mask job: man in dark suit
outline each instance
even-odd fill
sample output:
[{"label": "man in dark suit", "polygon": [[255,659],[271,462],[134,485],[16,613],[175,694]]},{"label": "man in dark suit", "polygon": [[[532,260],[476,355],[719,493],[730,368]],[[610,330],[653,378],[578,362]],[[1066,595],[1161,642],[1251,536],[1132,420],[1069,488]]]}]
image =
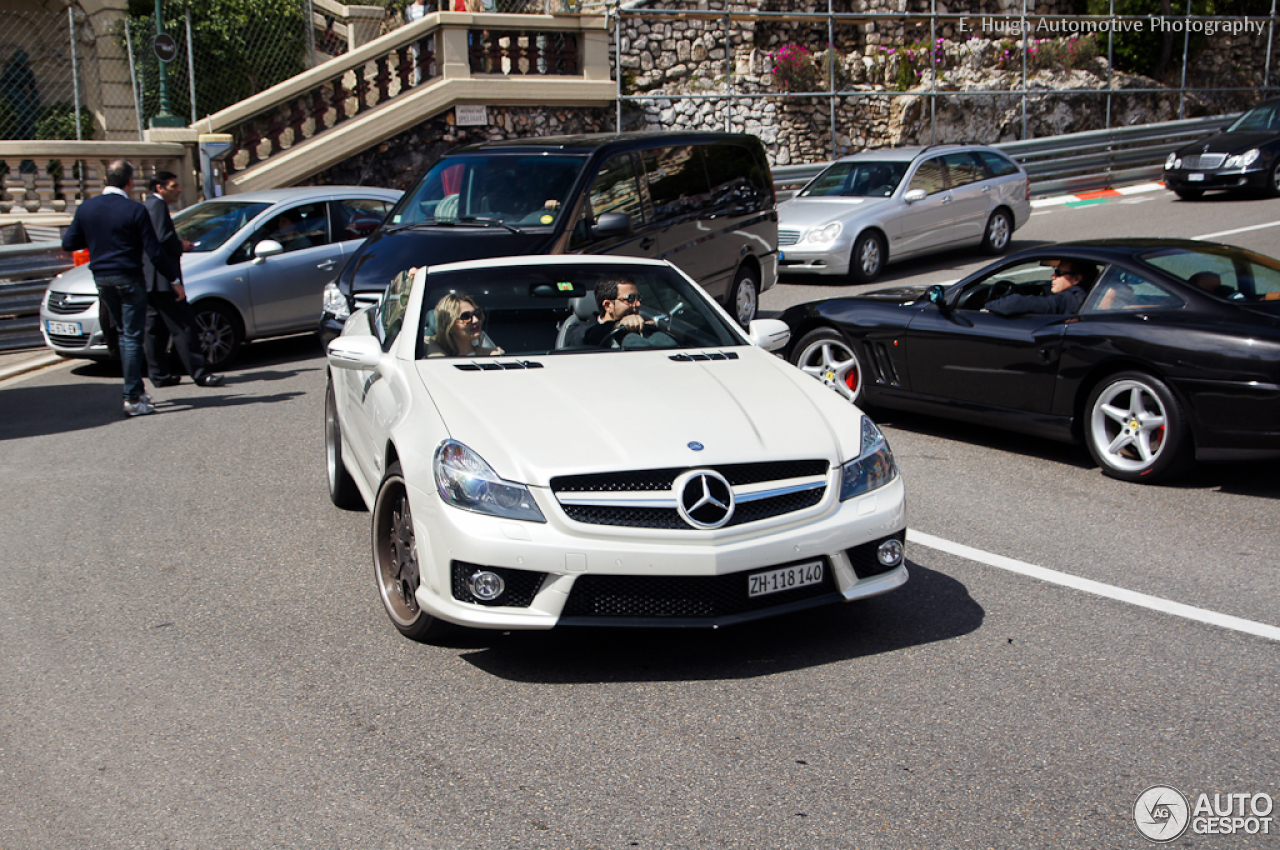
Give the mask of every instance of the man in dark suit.
[{"label": "man in dark suit", "polygon": [[121,357],[124,376],[124,414],[134,416],[153,413],[155,409],[144,392],[142,340],[147,308],[147,295],[143,269],[143,256],[149,257],[159,271],[173,279],[180,278],[180,269],[164,250],[144,206],[130,198],[133,182],[133,166],[126,161],[117,159],[108,166],[105,176],[106,186],[101,194],[80,204],[71,224],[63,235],[62,246],[68,252],[88,248],[90,256],[89,266],[100,295],[119,331]]},{"label": "man in dark suit", "polygon": [[[198,386],[212,387],[220,385],[223,380],[221,375],[210,374],[200,343],[194,312],[186,299],[182,277],[170,278],[159,272],[154,263],[144,256],[143,266],[149,303],[145,325],[144,347],[151,381],[157,387],[171,386],[180,383],[180,378],[169,374],[168,344],[171,336],[184,368]],[[169,211],[169,205],[177,202],[181,195],[181,186],[176,175],[167,171],[157,171],[148,181],[150,192],[144,203],[161,244],[179,270],[181,254],[193,246],[176,233]]]}]

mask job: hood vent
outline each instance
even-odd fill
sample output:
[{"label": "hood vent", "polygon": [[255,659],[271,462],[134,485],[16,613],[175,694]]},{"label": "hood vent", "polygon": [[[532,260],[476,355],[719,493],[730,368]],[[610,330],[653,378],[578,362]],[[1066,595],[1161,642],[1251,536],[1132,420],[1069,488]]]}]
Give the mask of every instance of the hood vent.
[{"label": "hood vent", "polygon": [[709,353],[697,353],[687,354],[683,353],[671,356],[669,359],[676,362],[705,361],[718,360],[735,360],[739,359],[739,355],[735,352],[711,352]]},{"label": "hood vent", "polygon": [[540,362],[520,360],[522,361],[490,362],[472,362],[455,364],[455,368],[464,371],[494,371],[540,369],[544,367]]}]

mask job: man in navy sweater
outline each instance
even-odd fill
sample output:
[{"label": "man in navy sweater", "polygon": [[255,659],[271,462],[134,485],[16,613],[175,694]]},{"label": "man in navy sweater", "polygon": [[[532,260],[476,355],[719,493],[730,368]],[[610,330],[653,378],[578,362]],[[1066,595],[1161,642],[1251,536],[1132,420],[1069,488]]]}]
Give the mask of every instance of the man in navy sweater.
[{"label": "man in navy sweater", "polygon": [[124,414],[132,416],[154,413],[155,408],[145,394],[142,378],[143,360],[142,341],[148,302],[142,259],[145,253],[160,273],[171,279],[180,279],[180,268],[164,249],[157,236],[150,217],[142,204],[130,198],[133,180],[133,166],[126,161],[118,160],[109,164],[105,177],[107,185],[102,194],[81,204],[62,240],[63,250],[72,251],[88,248],[90,256],[89,266],[100,295],[119,331],[120,351],[124,376]]}]

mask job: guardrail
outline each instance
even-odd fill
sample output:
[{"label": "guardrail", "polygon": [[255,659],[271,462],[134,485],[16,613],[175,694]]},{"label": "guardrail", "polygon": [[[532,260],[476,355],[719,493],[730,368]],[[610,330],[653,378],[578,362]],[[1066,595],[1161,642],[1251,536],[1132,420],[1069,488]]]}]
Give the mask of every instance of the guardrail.
[{"label": "guardrail", "polygon": [[[1192,141],[1212,134],[1235,119],[1238,115],[1220,115],[1211,117],[1167,122],[1101,131],[1092,131],[993,145],[1007,153],[1026,168],[1031,178],[1032,197],[1040,197],[1103,188],[1156,179],[1161,175],[1164,161],[1169,153]],[[831,163],[823,163],[774,167],[773,172],[775,188],[780,200],[790,196]]]},{"label": "guardrail", "polygon": [[55,241],[0,246],[0,351],[41,346],[44,342],[39,329],[39,305],[50,280],[73,265],[71,255],[63,251]]}]

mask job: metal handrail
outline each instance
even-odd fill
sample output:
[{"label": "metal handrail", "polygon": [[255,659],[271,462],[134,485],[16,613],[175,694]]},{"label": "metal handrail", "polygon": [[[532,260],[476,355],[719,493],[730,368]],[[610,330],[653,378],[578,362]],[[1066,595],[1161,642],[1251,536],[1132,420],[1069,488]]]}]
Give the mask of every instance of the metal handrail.
[{"label": "metal handrail", "polygon": [[[1099,131],[1092,131],[992,145],[1007,153],[1029,172],[1032,197],[1042,197],[1074,190],[1099,189],[1159,178],[1168,154],[1188,143],[1217,131],[1237,118],[1236,114],[1166,122]],[[822,163],[773,167],[774,185],[780,199],[788,197],[832,163]]]}]

